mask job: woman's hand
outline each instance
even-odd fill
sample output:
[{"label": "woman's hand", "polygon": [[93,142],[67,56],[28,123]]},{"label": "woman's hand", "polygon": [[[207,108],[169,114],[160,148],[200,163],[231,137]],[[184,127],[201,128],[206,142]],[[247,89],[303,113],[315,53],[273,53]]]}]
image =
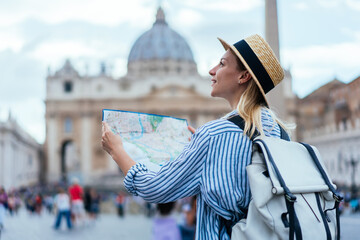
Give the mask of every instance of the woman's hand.
[{"label": "woman's hand", "polygon": [[[196,129],[191,126],[188,126],[188,130],[193,134],[195,133]],[[189,142],[191,139],[192,138],[189,138]]]},{"label": "woman's hand", "polygon": [[115,150],[119,148],[123,148],[123,144],[120,136],[114,134],[111,130],[107,122],[102,122],[102,146],[105,151],[110,155],[113,156]]},{"label": "woman's hand", "polygon": [[110,154],[113,159],[117,164],[125,175],[127,175],[128,170],[134,165],[137,163],[128,155],[124,149],[122,140],[120,136],[114,134],[111,130],[109,126],[106,122],[102,122],[102,146],[104,150]]},{"label": "woman's hand", "polygon": [[196,129],[191,126],[188,126],[188,130],[193,134],[195,133]]}]

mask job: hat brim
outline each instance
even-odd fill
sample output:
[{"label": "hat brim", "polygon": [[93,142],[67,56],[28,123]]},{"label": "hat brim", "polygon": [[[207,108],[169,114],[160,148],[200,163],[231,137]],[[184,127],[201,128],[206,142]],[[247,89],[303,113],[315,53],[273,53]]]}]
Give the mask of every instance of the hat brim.
[{"label": "hat brim", "polygon": [[267,107],[269,107],[269,104],[266,98],[265,92],[264,91],[259,81],[251,69],[248,65],[246,61],[245,61],[243,57],[239,52],[234,46],[229,44],[225,41],[222,39],[218,37],[218,39],[221,43],[225,50],[231,49],[235,55],[239,58],[244,65],[247,70],[248,70],[255,82],[259,88],[261,93],[262,93],[264,99]]}]

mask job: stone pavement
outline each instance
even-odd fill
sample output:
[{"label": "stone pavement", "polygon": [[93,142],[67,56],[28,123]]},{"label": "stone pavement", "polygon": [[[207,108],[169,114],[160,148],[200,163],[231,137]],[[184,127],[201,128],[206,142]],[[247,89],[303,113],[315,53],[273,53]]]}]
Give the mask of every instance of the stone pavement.
[{"label": "stone pavement", "polygon": [[342,215],[340,219],[341,225],[341,239],[346,240],[359,240],[360,238],[360,214],[358,211],[357,213],[349,214],[347,214],[343,216]]},{"label": "stone pavement", "polygon": [[51,215],[44,212],[41,216],[35,215],[30,215],[23,210],[20,211],[18,216],[7,216],[4,229],[2,232],[0,239],[3,240],[72,240],[76,239],[83,240],[146,240],[150,239],[151,229],[151,219],[147,218],[143,215],[129,215],[122,219],[113,214],[103,214],[95,221],[88,223],[83,226],[75,226],[71,231],[67,230],[65,219],[62,219],[61,227],[59,231],[52,228],[55,220],[55,215]]},{"label": "stone pavement", "polygon": [[[94,222],[85,226],[79,226],[70,231],[66,229],[64,218],[61,226],[61,230],[55,230],[52,228],[55,217],[44,212],[40,217],[35,215],[31,216],[23,210],[16,216],[7,216],[4,229],[0,238],[2,240],[73,240],[77,239],[86,240],[150,240],[151,232],[151,220],[143,215],[128,215],[123,219],[111,214],[103,214]],[[360,240],[360,213],[356,214],[348,214],[341,217],[341,223],[342,239],[347,240]]]}]

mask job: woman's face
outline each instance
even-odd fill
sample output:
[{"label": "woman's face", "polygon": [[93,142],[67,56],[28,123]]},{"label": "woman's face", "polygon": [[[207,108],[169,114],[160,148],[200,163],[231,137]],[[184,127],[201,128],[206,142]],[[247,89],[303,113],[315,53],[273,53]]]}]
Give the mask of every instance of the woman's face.
[{"label": "woman's face", "polygon": [[209,74],[213,77],[211,78],[212,86],[211,97],[219,97],[224,98],[230,102],[238,95],[240,87],[239,80],[241,75],[241,71],[237,68],[237,63],[236,56],[229,50],[227,50],[220,60],[218,64],[209,71]]}]

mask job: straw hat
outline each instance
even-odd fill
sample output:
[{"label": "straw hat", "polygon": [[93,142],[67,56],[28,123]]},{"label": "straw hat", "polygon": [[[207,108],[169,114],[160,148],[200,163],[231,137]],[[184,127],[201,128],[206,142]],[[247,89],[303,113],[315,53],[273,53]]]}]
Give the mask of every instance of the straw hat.
[{"label": "straw hat", "polygon": [[284,71],[281,66],[274,53],[267,42],[259,35],[256,34],[239,41],[233,45],[230,45],[220,38],[218,38],[221,43],[226,50],[231,49],[241,61],[249,72],[259,88],[266,102],[267,106],[269,106],[268,102],[265,95],[266,94],[283,80],[284,76]]}]

